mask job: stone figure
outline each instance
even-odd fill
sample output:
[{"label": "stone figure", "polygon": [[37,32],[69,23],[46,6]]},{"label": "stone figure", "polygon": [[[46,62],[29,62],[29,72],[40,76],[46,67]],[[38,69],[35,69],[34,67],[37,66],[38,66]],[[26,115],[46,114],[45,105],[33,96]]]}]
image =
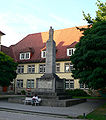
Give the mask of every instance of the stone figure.
[{"label": "stone figure", "polygon": [[49,40],[53,40],[54,28],[53,30],[51,25],[50,27],[49,34]]}]

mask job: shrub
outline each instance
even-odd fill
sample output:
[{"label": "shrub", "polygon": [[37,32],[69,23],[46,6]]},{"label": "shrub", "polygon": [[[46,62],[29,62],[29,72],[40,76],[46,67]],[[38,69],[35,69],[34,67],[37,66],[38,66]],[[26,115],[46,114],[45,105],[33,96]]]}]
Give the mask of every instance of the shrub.
[{"label": "shrub", "polygon": [[22,95],[25,95],[26,93],[25,89],[24,91],[23,89],[21,92]]},{"label": "shrub", "polygon": [[72,96],[89,96],[84,90],[80,89],[74,89],[72,90],[66,90],[66,93]]}]

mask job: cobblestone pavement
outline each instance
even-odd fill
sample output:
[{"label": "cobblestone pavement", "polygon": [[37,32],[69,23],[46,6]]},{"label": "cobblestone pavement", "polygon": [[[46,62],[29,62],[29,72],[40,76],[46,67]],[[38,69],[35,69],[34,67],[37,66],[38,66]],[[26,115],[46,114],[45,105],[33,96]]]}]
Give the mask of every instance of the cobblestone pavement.
[{"label": "cobblestone pavement", "polygon": [[[91,112],[96,108],[101,105],[105,102],[106,102],[105,100],[87,100],[87,102],[79,104],[69,107],[57,107],[41,106],[34,106],[21,104],[15,103],[9,103],[5,101],[0,101],[0,120],[33,120],[31,119],[40,120],[44,120],[42,119],[51,120],[65,120],[67,119],[63,117],[69,116],[76,117],[80,115],[83,115],[83,113],[87,114]],[[2,111],[2,107],[4,109],[13,109],[14,111],[12,112],[6,112],[6,110]],[[19,113],[15,113],[15,111],[16,110],[20,111]],[[28,113],[37,113],[33,115],[31,114],[26,114]],[[26,111],[27,112],[23,114],[22,111]],[[57,118],[58,116],[62,116],[61,118]],[[55,116],[50,116],[53,115]]]},{"label": "cobblestone pavement", "polygon": [[[14,113],[2,111],[0,111],[0,120],[77,120],[78,119],[73,119],[63,118],[52,117],[48,116],[34,115],[24,114],[18,113]],[[81,120],[79,118],[78,120]]]}]

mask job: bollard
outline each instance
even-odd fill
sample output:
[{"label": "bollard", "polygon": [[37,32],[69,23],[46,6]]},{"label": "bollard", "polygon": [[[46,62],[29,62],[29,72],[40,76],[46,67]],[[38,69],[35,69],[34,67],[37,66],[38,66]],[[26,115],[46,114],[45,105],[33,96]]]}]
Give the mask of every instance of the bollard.
[{"label": "bollard", "polygon": [[84,112],[83,115],[84,119],[86,116],[86,114]]}]

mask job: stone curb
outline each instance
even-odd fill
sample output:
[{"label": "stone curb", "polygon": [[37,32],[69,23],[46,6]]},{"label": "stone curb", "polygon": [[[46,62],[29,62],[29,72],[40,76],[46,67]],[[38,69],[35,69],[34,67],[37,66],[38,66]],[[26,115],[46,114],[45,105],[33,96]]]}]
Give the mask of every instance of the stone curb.
[{"label": "stone curb", "polygon": [[30,110],[31,111],[25,110],[14,109],[8,108],[0,107],[0,111],[14,112],[17,113],[30,114],[34,114],[38,115],[36,114],[43,115],[47,115],[54,116],[62,118],[70,117],[68,115],[64,114],[58,114],[50,113],[42,112],[38,112]]}]

